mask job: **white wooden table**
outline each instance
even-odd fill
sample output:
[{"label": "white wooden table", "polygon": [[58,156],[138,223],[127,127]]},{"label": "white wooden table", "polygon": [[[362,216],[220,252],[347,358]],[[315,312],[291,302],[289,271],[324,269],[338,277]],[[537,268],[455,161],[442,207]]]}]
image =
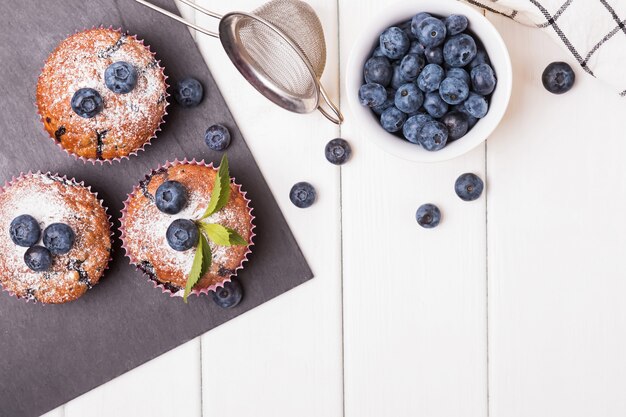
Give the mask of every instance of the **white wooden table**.
[{"label": "white wooden table", "polygon": [[[341,82],[350,50],[365,21],[386,8],[380,0],[310,0],[325,25],[328,59],[323,80],[333,98],[339,97],[347,120],[340,129],[316,114],[300,117],[269,104],[240,77],[215,39],[196,36],[202,52],[317,278],[47,414],[51,417],[176,416],[365,417],[369,416],[484,417],[626,416],[626,139],[624,129],[626,100],[578,69],[576,87],[563,97],[544,92],[539,77],[548,62],[573,59],[543,34],[494,15],[487,15],[500,30],[510,50],[514,68],[514,88],[508,114],[486,144],[453,161],[432,165],[409,163],[383,153],[367,137],[381,132],[361,132],[352,118]],[[454,179],[463,172],[473,172],[486,179],[487,191],[479,201],[464,203],[453,192]],[[319,201],[309,210],[296,209],[286,197],[292,184],[301,180],[311,181],[318,189]],[[348,139],[353,147],[353,159],[341,168],[329,164],[322,155],[325,143],[336,136]],[[419,228],[414,219],[415,209],[424,202],[435,202],[443,211],[443,223],[433,231]],[[196,0],[217,11],[255,9],[263,0]],[[185,15],[207,25],[213,22],[184,8]]]}]

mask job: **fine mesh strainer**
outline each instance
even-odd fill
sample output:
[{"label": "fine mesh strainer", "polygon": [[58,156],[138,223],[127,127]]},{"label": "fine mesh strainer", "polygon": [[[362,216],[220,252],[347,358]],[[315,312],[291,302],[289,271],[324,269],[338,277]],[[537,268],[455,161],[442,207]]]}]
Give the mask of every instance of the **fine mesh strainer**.
[{"label": "fine mesh strainer", "polygon": [[[327,118],[337,124],[342,124],[343,116],[337,107],[330,99],[319,81],[326,63],[326,48],[322,25],[314,10],[305,2],[298,0],[272,0],[250,13],[240,12],[232,12],[222,16],[186,0],[178,0],[209,16],[219,19],[219,33],[213,32],[185,20],[179,16],[144,0],[136,1],[184,24],[200,32],[220,39],[226,53],[245,79],[267,98],[276,104],[288,110],[298,113],[308,113],[317,109]],[[322,108],[321,98],[329,109]]]}]

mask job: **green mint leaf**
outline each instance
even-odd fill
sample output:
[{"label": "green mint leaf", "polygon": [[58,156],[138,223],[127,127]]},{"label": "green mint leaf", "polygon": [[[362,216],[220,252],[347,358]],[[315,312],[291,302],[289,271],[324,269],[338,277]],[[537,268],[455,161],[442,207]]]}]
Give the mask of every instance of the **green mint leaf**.
[{"label": "green mint leaf", "polygon": [[226,154],[223,155],[215,180],[209,203],[205,211],[200,220],[204,219],[223,208],[228,203],[230,196],[230,181],[228,161]]},{"label": "green mint leaf", "polygon": [[187,303],[187,298],[193,287],[208,270],[211,264],[212,258],[210,247],[203,234],[201,232],[198,242],[193,262],[186,284],[183,297],[185,303]]},{"label": "green mint leaf", "polygon": [[244,239],[234,230],[223,226],[219,224],[199,223],[201,228],[210,240],[221,246],[244,246],[249,243]]}]

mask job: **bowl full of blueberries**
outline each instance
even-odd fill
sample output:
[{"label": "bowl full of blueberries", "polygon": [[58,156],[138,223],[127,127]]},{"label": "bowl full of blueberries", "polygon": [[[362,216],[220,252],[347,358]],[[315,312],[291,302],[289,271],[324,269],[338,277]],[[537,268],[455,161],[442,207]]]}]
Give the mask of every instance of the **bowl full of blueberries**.
[{"label": "bowl full of blueberries", "polygon": [[505,44],[495,27],[478,11],[455,0],[421,0],[396,4],[377,16],[374,22],[366,26],[367,32],[358,37],[350,56],[346,77],[348,96],[354,119],[371,140],[390,153],[404,159],[421,162],[433,162],[451,159],[470,151],[487,139],[505,114],[512,88],[512,71],[510,58]]}]

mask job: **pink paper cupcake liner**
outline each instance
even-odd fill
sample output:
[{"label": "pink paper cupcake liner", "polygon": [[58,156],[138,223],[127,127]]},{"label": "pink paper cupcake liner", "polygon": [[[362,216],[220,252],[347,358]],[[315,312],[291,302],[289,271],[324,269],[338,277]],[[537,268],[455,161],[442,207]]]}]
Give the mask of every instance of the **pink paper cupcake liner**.
[{"label": "pink paper cupcake liner", "polygon": [[[110,236],[110,248],[109,257],[100,278],[94,285],[94,286],[98,284],[104,275],[105,271],[109,269],[110,264],[112,260],[112,251],[114,235],[112,219],[111,215],[109,213],[109,208],[105,205],[103,200],[98,198],[98,193],[91,190],[91,186],[85,185],[84,181],[80,181],[80,182],[73,177],[69,178],[65,175],[61,176],[58,172],[53,174],[49,171],[45,172],[39,171],[34,172],[28,171],[27,173],[21,172],[17,177],[13,176],[0,187],[0,194],[4,193],[6,190],[14,184],[26,178],[37,176],[48,176],[55,180],[61,181],[65,184],[82,187],[86,189],[90,194],[94,196],[104,210],[108,220]],[[30,301],[36,304],[39,301],[34,298],[18,297],[17,295],[0,284],[0,288],[10,296],[16,297],[18,299],[28,302]],[[39,302],[39,303],[43,305],[49,304],[47,303]],[[92,287],[88,287],[89,291]]]},{"label": "pink paper cupcake liner", "polygon": [[[148,275],[148,281],[152,283],[154,288],[160,288],[162,293],[171,295],[169,297],[182,297],[185,292],[181,289],[172,292],[171,286],[158,281],[157,277],[145,272],[140,266],[140,261],[134,258],[127,247],[126,240],[125,226],[125,221],[127,213],[128,204],[138,191],[142,191],[137,184],[124,202],[124,206],[121,212],[120,227],[122,246],[125,252],[125,256],[129,259],[130,263],[145,275]],[[240,263],[229,276],[224,278],[221,282],[217,283],[205,288],[199,289],[194,288],[190,293],[197,296],[208,293],[222,287],[233,278],[237,276],[239,270],[244,269],[244,263],[248,261],[248,257],[252,252],[252,248],[254,245],[255,230],[253,209],[250,205],[251,201],[246,197],[247,193],[242,190],[242,186],[236,182],[234,177],[230,178],[231,183],[235,185],[245,200],[247,209],[250,216],[250,236],[245,253]],[[147,181],[153,176],[171,167],[184,164],[204,166],[217,170],[213,163],[207,163],[203,160],[199,161],[186,159],[180,160],[168,161],[154,169],[144,177]]]},{"label": "pink paper cupcake liner", "polygon": [[[130,35],[124,32],[121,27],[115,29],[113,26],[105,27],[101,25],[90,28],[84,28],[81,30],[77,30],[72,34],[67,34],[64,39],[76,34],[87,30],[100,29],[107,29],[115,31],[142,44],[153,57],[157,65],[161,72],[165,86],[165,103],[164,112],[155,130],[142,146],[138,148],[126,155],[109,159],[87,158],[71,152],[64,147],[44,129],[45,136],[51,140],[69,156],[73,157],[76,160],[81,160],[84,164],[90,162],[94,165],[97,163],[101,164],[108,163],[112,165],[115,162],[120,162],[125,159],[130,159],[131,156],[137,156],[138,152],[145,151],[146,146],[152,145],[152,140],[156,138],[158,133],[162,131],[161,127],[165,122],[165,118],[168,114],[167,109],[170,104],[168,99],[170,96],[168,90],[171,86],[167,83],[168,77],[165,73],[165,69],[161,64],[161,60],[156,60],[156,52],[152,51],[150,46],[146,44],[144,40],[137,37],[137,35]],[[40,109],[35,101],[34,105],[41,122],[44,126],[44,119],[39,110]],[[43,73],[43,66],[39,73]]]}]

